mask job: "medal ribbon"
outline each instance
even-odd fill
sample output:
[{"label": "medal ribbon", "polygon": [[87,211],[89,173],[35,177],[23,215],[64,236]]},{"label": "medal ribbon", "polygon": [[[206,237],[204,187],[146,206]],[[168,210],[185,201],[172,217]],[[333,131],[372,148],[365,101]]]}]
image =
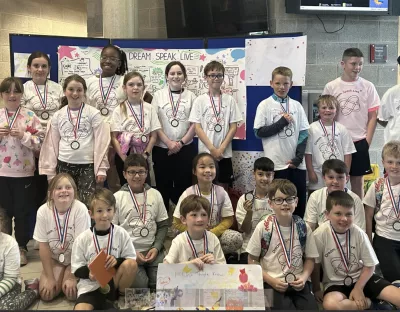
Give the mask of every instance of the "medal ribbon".
[{"label": "medal ribbon", "polygon": [[336,127],[335,120],[332,124],[332,131],[331,142],[329,139],[328,133],[326,128],[321,119],[320,118],[319,122],[322,129],[324,133],[327,138],[328,142],[328,144],[331,148],[332,153],[334,154],[334,148],[335,142],[334,144],[335,136],[335,129]]},{"label": "medal ribbon", "polygon": [[176,117],[180,104],[181,101],[182,89],[179,95],[179,97],[176,103],[177,104],[174,104],[173,95],[171,89],[169,89],[170,103],[172,107],[172,113],[174,118]]},{"label": "medal ribbon", "polygon": [[144,225],[145,225],[146,219],[146,211],[147,193],[145,189],[144,188],[143,194],[144,192],[144,199],[142,212],[140,212],[139,205],[139,204],[136,198],[129,185],[128,186],[128,187],[133,203],[136,210],[143,224]]},{"label": "medal ribbon", "polygon": [[350,255],[350,231],[349,229],[346,233],[346,242],[345,244],[346,254],[345,254],[342,246],[336,233],[332,227],[331,225],[331,232],[335,242],[336,247],[339,252],[343,265],[345,266],[346,271],[347,275],[349,271]]},{"label": "medal ribbon", "polygon": [[214,114],[216,118],[217,123],[219,123],[221,119],[219,117],[221,112],[222,102],[222,94],[220,93],[218,97],[218,112],[216,106],[214,99],[210,91],[209,93],[210,100],[213,110]]},{"label": "medal ribbon", "polygon": [[64,250],[64,245],[65,245],[68,227],[70,214],[71,210],[71,207],[67,210],[65,220],[63,229],[61,229],[61,224],[59,216],[55,206],[53,206],[53,214],[59,239],[59,240],[61,244],[61,249]]},{"label": "medal ribbon", "polygon": [[36,93],[39,98],[41,105],[44,110],[46,109],[47,105],[48,92],[47,81],[46,82],[44,86],[44,92],[43,97],[36,83],[33,82]]},{"label": "medal ribbon", "polygon": [[17,119],[17,117],[20,111],[21,107],[20,105],[17,110],[13,115],[11,118],[11,122],[9,116],[9,114],[7,108],[5,108],[6,115],[6,119],[9,126],[10,130],[12,129]]},{"label": "medal ribbon", "polygon": [[[216,196],[215,192],[215,188],[213,184],[212,183],[211,196],[211,201],[210,205],[211,205],[210,217],[208,223],[208,225],[211,225],[211,220],[213,215],[214,207],[214,203]],[[199,185],[197,184],[196,183],[195,188],[196,195],[201,196],[202,196]],[[217,220],[218,218],[218,213],[217,215]]]},{"label": "medal ribbon", "polygon": [[[111,224],[110,231],[108,235],[107,252],[108,255],[110,255],[112,250],[112,243],[114,232],[114,226],[115,225]],[[93,240],[97,255],[101,250],[97,237],[95,227],[93,227]]]},{"label": "medal ribbon", "polygon": [[[192,251],[194,257],[197,258],[199,257],[193,242],[188,232],[186,230],[186,235],[188,243]],[[208,240],[207,236],[206,231],[204,231],[203,238],[203,246],[204,244],[203,251],[203,255],[207,254],[208,252]]]},{"label": "medal ribbon", "polygon": [[82,103],[79,109],[79,110],[76,123],[74,125],[72,118],[71,112],[69,107],[67,105],[67,108],[68,118],[72,125],[73,125],[73,129],[75,140],[77,139],[77,132],[79,129],[82,113],[83,109],[85,104],[83,103]]},{"label": "medal ribbon", "polygon": [[139,122],[139,119],[133,108],[131,103],[127,100],[128,106],[135,120],[135,121],[139,128],[142,134],[144,133],[144,110],[143,103],[141,100],[140,107],[141,117]]},{"label": "medal ribbon", "polygon": [[284,105],[283,107],[284,100],[284,99],[282,99],[283,101],[281,102],[279,102],[281,106],[283,112],[287,114],[289,114],[289,97],[287,97],[287,109],[285,109]]},{"label": "medal ribbon", "polygon": [[284,252],[284,254],[288,269],[292,268],[291,267],[292,259],[293,258],[294,234],[295,225],[293,219],[291,223],[291,228],[289,244],[289,250],[286,249],[286,246],[281,232],[280,227],[276,219],[276,217],[274,217],[274,224],[277,230],[278,237],[282,248]]},{"label": "medal ribbon", "polygon": [[385,179],[385,180],[388,191],[392,205],[393,209],[395,213],[396,218],[399,219],[400,207],[400,194],[399,197],[397,204],[396,205],[395,197],[392,190],[390,182],[388,178]]},{"label": "medal ribbon", "polygon": [[114,84],[116,77],[116,75],[113,76],[109,85],[105,93],[104,94],[104,90],[102,81],[102,77],[100,74],[99,85],[100,91],[102,96],[102,100],[105,107],[106,106],[108,101],[109,96]]}]

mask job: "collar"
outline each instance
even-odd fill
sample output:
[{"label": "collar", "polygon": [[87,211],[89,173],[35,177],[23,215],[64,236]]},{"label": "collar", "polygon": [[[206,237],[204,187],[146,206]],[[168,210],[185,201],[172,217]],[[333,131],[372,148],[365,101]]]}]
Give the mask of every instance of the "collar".
[{"label": "collar", "polygon": [[279,97],[274,93],[272,96],[272,98],[276,101],[280,103],[287,103],[289,98],[288,96],[284,99],[283,99]]}]

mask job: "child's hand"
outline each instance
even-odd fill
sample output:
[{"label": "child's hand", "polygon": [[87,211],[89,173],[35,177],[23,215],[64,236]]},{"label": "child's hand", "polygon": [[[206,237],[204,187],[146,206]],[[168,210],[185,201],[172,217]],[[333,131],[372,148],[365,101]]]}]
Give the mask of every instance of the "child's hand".
[{"label": "child's hand", "polygon": [[252,211],[253,203],[253,201],[251,200],[246,200],[244,203],[243,208],[244,208],[246,212]]},{"label": "child's hand", "polygon": [[223,158],[222,155],[221,150],[214,147],[214,148],[211,149],[210,152],[213,157],[217,160],[219,160]]},{"label": "child's hand", "polygon": [[104,183],[105,179],[106,181],[106,176],[102,175],[98,175],[97,177],[96,175],[96,183],[101,184],[99,183]]},{"label": "child's hand", "polygon": [[308,173],[308,178],[310,183],[316,183],[318,182],[318,178],[314,170],[313,170],[309,172]]},{"label": "child's hand", "polygon": [[77,283],[75,278],[69,278],[63,283],[62,288],[62,290],[63,292],[66,296],[68,300],[75,300],[77,296]]},{"label": "child's hand", "polygon": [[297,291],[301,291],[305,286],[307,279],[301,276],[293,282],[290,283],[290,287],[291,286]]},{"label": "child's hand", "polygon": [[145,260],[145,262],[150,263],[154,261],[158,254],[158,250],[155,248],[151,248],[153,249],[150,249],[146,255]]},{"label": "child's hand", "polygon": [[95,277],[91,272],[90,270],[89,275],[89,279],[92,281],[96,281],[96,278]]},{"label": "child's hand", "polygon": [[197,266],[199,270],[202,270],[204,266],[204,263],[200,258],[196,258],[190,261],[190,263],[192,263]]},{"label": "child's hand", "polygon": [[42,290],[40,296],[41,294],[42,299],[47,300],[47,301],[53,299],[55,295],[56,289],[56,282],[54,278],[48,278],[43,286]]},{"label": "child's hand", "polygon": [[10,134],[10,130],[9,127],[0,127],[0,137],[2,137],[6,136]]},{"label": "child's hand", "polygon": [[288,283],[283,282],[279,279],[275,278],[273,278],[271,282],[272,283],[269,283],[271,287],[272,287],[277,291],[283,293],[287,290],[288,286],[289,286]]},{"label": "child's hand", "polygon": [[213,254],[206,254],[200,257],[200,258],[204,263],[209,264],[213,264],[215,263],[215,259]]},{"label": "child's hand", "polygon": [[354,301],[357,305],[359,309],[364,310],[368,308],[369,308],[370,303],[365,296],[363,292],[363,289],[360,288],[355,286],[351,292],[349,296],[349,299]]},{"label": "child's hand", "polygon": [[10,134],[13,138],[14,137],[21,139],[23,138],[25,131],[23,129],[13,128],[10,130]]},{"label": "child's hand", "polygon": [[107,255],[105,266],[106,271],[107,270],[113,267],[117,264],[117,261],[115,257],[111,255]]},{"label": "child's hand", "polygon": [[323,301],[323,292],[320,290],[316,290],[318,291],[314,291],[314,296],[317,302],[322,303]]},{"label": "child's hand", "polygon": [[288,122],[289,123],[293,122],[293,117],[289,114],[283,113],[282,115]]},{"label": "child's hand", "polygon": [[168,155],[171,155],[176,153],[179,152],[180,148],[180,144],[177,142],[170,140],[167,146],[169,150],[168,153]]},{"label": "child's hand", "polygon": [[141,264],[145,263],[146,261],[146,260],[142,253],[141,252],[137,252],[137,257],[136,261],[138,265]]},{"label": "child's hand", "polygon": [[297,168],[292,162],[292,160],[290,160],[285,163],[289,165],[289,168],[296,169]]}]

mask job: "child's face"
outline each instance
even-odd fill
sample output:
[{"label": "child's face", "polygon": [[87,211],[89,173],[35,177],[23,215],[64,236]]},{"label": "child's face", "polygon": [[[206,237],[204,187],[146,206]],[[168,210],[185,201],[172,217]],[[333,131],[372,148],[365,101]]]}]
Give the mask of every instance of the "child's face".
[{"label": "child's face", "polygon": [[53,200],[56,207],[62,204],[65,205],[70,205],[74,199],[75,193],[74,194],[74,189],[70,181],[65,177],[59,180],[54,189],[51,195]]},{"label": "child's face", "polygon": [[94,220],[96,227],[97,230],[106,230],[111,227],[110,226],[115,213],[114,207],[108,205],[108,204],[101,200],[96,200],[96,201],[92,210],[89,210],[92,219]]},{"label": "child's face", "polygon": [[353,222],[354,213],[354,209],[352,208],[345,207],[338,205],[334,205],[329,213],[327,210],[325,213],[328,220],[330,220],[332,226],[335,231],[339,233],[345,233],[351,226]]},{"label": "child's face", "polygon": [[282,98],[286,98],[287,95],[293,83],[290,77],[278,74],[274,76],[273,80],[270,81],[270,84],[273,89],[275,94],[279,97]]},{"label": "child's face", "polygon": [[33,59],[30,66],[28,66],[28,70],[31,74],[32,78],[35,83],[41,84],[45,82],[49,73],[50,69],[48,62],[44,57],[41,57]]},{"label": "child's face", "polygon": [[323,102],[319,104],[318,109],[319,116],[321,117],[322,121],[333,121],[335,117],[336,113],[336,107],[331,103]]},{"label": "child's face", "polygon": [[349,57],[342,61],[341,60],[341,64],[344,74],[352,80],[357,80],[361,71],[362,71],[364,61],[363,57]]},{"label": "child's face", "polygon": [[102,70],[102,74],[105,76],[110,76],[114,75],[118,67],[121,63],[120,59],[119,58],[119,53],[113,48],[105,48],[101,55],[100,62],[100,66]]},{"label": "child's face", "polygon": [[144,90],[144,84],[142,80],[139,76],[136,76],[127,81],[126,85],[123,85],[123,88],[127,96],[130,101],[140,101]]},{"label": "child's face", "polygon": [[196,176],[199,183],[210,183],[215,179],[216,173],[216,169],[214,161],[211,157],[207,156],[203,156],[205,157],[201,157],[197,163],[196,168],[194,173]]},{"label": "child's face", "polygon": [[328,189],[328,193],[332,192],[333,191],[339,190],[343,191],[345,188],[346,182],[347,184],[348,177],[349,176],[344,173],[337,173],[333,170],[329,170],[323,177],[325,184]]},{"label": "child's face", "polygon": [[256,169],[253,173],[255,178],[256,186],[257,187],[265,191],[269,190],[268,189],[268,186],[272,181],[274,177],[274,172],[272,171],[265,171],[258,169]]},{"label": "child's face", "polygon": [[400,178],[400,159],[396,158],[392,156],[386,155],[388,156],[384,156],[384,158],[382,161],[384,167],[386,172],[390,178]]},{"label": "child's face", "polygon": [[206,80],[208,84],[209,88],[216,90],[221,88],[222,83],[223,85],[224,79],[224,73],[221,71],[219,70],[213,69],[209,71],[205,77]]},{"label": "child's face", "polygon": [[143,187],[145,183],[147,176],[147,171],[145,167],[137,166],[129,166],[126,171],[122,172],[129,185],[132,190],[139,191],[137,190],[143,191]]},{"label": "child's face", "polygon": [[181,87],[185,80],[185,77],[181,68],[179,65],[173,65],[170,69],[167,76],[167,80],[169,85],[172,90],[177,90],[181,89]]},{"label": "child's face", "polygon": [[294,211],[296,207],[298,202],[298,198],[294,196],[289,196],[285,194],[284,194],[279,190],[277,190],[273,198],[269,202],[270,207],[274,210],[275,214],[279,217],[287,218],[291,218]]},{"label": "child's face", "polygon": [[81,105],[81,103],[83,103],[85,99],[85,93],[84,88],[82,83],[74,80],[70,81],[72,82],[69,82],[64,93],[68,101],[68,104],[76,107],[77,106]]},{"label": "child's face", "polygon": [[20,104],[21,100],[23,94],[16,89],[14,83],[12,83],[9,90],[5,91],[6,92],[1,93],[1,96],[7,109],[9,109],[16,110]]},{"label": "child's face", "polygon": [[202,207],[200,210],[196,211],[192,211],[187,214],[186,217],[181,216],[181,222],[188,227],[189,231],[201,232],[205,230],[207,227],[208,222],[209,218],[207,212]]}]

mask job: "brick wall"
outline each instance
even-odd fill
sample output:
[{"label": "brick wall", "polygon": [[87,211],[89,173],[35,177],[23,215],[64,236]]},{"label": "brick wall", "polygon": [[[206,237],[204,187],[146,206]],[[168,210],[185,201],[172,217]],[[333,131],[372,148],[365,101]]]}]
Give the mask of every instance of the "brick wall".
[{"label": "brick wall", "polygon": [[[165,13],[164,0],[138,0],[138,10],[139,26],[139,30],[138,34],[139,38],[167,38],[166,22]],[[192,1],[198,1],[194,0]]]}]

